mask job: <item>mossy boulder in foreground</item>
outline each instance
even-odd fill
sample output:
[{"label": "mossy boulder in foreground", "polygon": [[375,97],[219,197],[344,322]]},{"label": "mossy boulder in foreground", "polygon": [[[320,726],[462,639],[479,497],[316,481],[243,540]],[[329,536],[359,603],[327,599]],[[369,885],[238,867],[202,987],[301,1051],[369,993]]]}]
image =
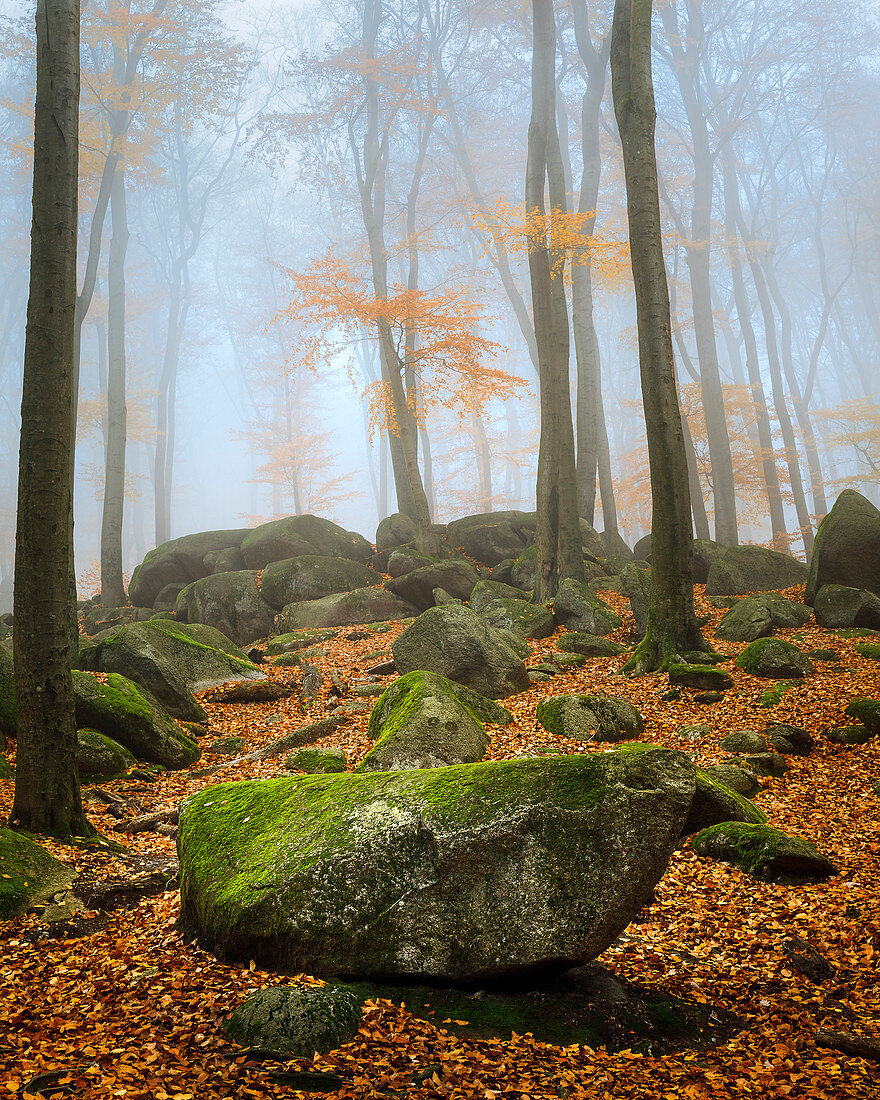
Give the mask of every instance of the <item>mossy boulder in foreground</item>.
[{"label": "mossy boulder in foreground", "polygon": [[612,752],[570,757],[534,758],[403,772],[310,776],[218,785],[197,793],[182,806],[178,836],[183,924],[196,930],[203,944],[222,956],[323,975],[416,976],[452,982],[484,981],[580,964],[599,955],[630,922],[664,872],[695,793],[694,766],[684,753],[648,746],[629,746]]},{"label": "mossy boulder in foreground", "polygon": [[327,985],[322,987],[300,987],[276,986],[260,990],[235,1009],[225,1026],[227,1036],[240,1045],[262,1053],[292,1057],[311,1058],[315,1052],[326,1054],[352,1040],[357,1033],[361,1022],[363,1002],[352,990],[339,986]]},{"label": "mossy boulder in foreground", "polygon": [[790,883],[823,881],[837,873],[837,868],[810,843],[764,824],[751,824],[739,822],[727,822],[710,827],[691,838],[693,847],[698,854],[714,858],[736,865],[752,877],[770,882]]},{"label": "mossy boulder in foreground", "polygon": [[56,859],[31,839],[6,828],[0,828],[0,920],[9,920],[35,905],[45,901],[54,893],[67,887],[77,875],[75,869]]}]

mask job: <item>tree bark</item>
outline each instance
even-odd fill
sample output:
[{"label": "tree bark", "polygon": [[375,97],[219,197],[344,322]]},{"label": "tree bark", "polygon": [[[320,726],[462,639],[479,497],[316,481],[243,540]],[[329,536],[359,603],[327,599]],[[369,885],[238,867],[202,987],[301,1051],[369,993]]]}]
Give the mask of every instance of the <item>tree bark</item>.
[{"label": "tree bark", "polygon": [[684,439],[675,381],[668,288],[662,246],[654,131],[656,118],[651,67],[651,0],[615,0],[611,52],[612,94],[623,150],[631,256],[636,302],[641,383],[647,432],[652,494],[652,587],[646,634],[624,670],[636,674],[669,667],[685,651],[706,649],[695,617],[693,599],[693,542]]},{"label": "tree bark", "polygon": [[699,365],[702,396],[712,470],[716,540],[726,545],[736,545],[738,541],[733,470],[716,347],[711,299],[710,260],[713,166],[706,116],[700,88],[699,51],[705,38],[699,3],[688,0],[687,49],[683,48],[677,21],[676,5],[672,3],[661,6],[661,13],[673,59],[673,70],[679,86],[692,137],[694,170],[690,238],[686,249],[692,299],[694,330]]},{"label": "tree bark", "polygon": [[38,0],[36,12],[37,72],[34,131],[34,171],[29,302],[24,357],[14,603],[14,667],[18,711],[16,785],[10,824],[30,831],[63,836],[92,834],[82,808],[76,760],[76,727],[71,676],[68,617],[73,533],[72,512],[74,322],[76,291],[80,0]]},{"label": "tree bark", "polygon": [[552,0],[533,0],[532,112],[529,126],[525,197],[527,214],[545,215],[545,183],[549,183],[550,221],[548,250],[547,233],[530,237],[528,253],[534,326],[538,352],[541,425],[536,493],[537,501],[537,527],[536,600],[545,601],[554,595],[563,577],[584,578],[577,498],[574,443],[569,386],[569,327],[563,274],[564,258],[556,238],[559,218],[565,214],[566,198],[555,111],[556,87],[554,76],[556,32]]},{"label": "tree bark", "polygon": [[126,408],[125,290],[125,259],[129,236],[126,205],[125,176],[123,170],[118,170],[114,179],[111,203],[112,234],[108,265],[108,336],[107,434],[106,439],[104,492],[101,535],[101,604],[106,607],[119,607],[126,602],[123,574],[122,538],[125,489],[127,415]]}]

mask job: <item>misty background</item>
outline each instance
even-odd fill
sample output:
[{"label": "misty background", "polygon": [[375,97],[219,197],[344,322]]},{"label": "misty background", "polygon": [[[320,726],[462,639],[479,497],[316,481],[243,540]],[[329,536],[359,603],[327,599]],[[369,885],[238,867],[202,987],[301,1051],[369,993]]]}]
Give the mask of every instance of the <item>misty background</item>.
[{"label": "misty background", "polygon": [[[89,0],[83,6],[80,198],[81,281],[96,256],[95,285],[82,328],[75,512],[76,558],[82,595],[96,591],[108,423],[108,287],[114,228],[110,212],[98,226],[94,215],[109,154],[123,177],[129,238],[124,260],[127,444],[123,556],[127,573],[159,542],[195,531],[255,524],[277,516],[312,512],[372,538],[378,520],[397,510],[382,412],[377,415],[378,348],[374,328],[351,312],[369,284],[370,266],[353,149],[363,137],[365,65],[380,90],[378,127],[387,161],[384,228],[390,282],[454,302],[481,344],[480,369],[452,381],[437,367],[422,378],[420,460],[436,521],[489,510],[533,508],[538,439],[537,375],[529,348],[527,259],[517,214],[523,203],[531,53],[530,6],[516,1],[402,0],[381,7],[375,62],[363,58],[364,3]],[[847,485],[880,504],[880,260],[878,8],[869,0],[657,0],[654,49],[658,161],[679,384],[712,533],[713,473],[706,428],[704,376],[708,326],[714,340],[735,483],[739,539],[804,554],[804,538]],[[601,165],[591,277],[608,455],[619,530],[630,546],[650,528],[650,496],[631,281],[625,255],[625,200],[621,158],[603,53],[612,4],[557,2],[559,118],[572,209],[577,209],[584,165],[584,128],[597,124]],[[28,285],[34,68],[31,4],[0,4],[0,418],[0,604],[11,607],[21,378]],[[694,271],[709,262],[710,301],[694,300]],[[771,526],[767,460],[778,482],[782,516]],[[500,388],[494,370],[522,380]]]}]

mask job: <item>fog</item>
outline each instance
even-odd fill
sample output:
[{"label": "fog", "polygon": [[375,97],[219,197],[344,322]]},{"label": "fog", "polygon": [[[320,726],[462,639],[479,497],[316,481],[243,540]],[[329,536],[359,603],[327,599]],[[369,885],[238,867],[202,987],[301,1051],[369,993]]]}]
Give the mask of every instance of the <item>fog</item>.
[{"label": "fog", "polygon": [[[121,369],[125,384],[123,563],[126,574],[159,542],[198,530],[247,526],[276,516],[312,512],[371,537],[380,518],[397,510],[377,325],[411,342],[407,394],[419,421],[419,460],[434,519],[535,505],[538,402],[523,212],[530,95],[531,17],[529,4],[448,0],[290,2],[222,3],[205,0],[88,0],[83,9],[80,183],[81,348],[75,504],[76,569],[83,595],[96,590],[111,421],[107,387]],[[715,519],[722,479],[733,477],[736,537],[805,555],[805,543],[842,488],[852,486],[880,504],[880,133],[877,5],[869,0],[657,0],[653,27],[660,189],[679,385],[705,510],[703,534],[724,535]],[[650,528],[650,501],[621,159],[606,63],[612,4],[557,0],[557,116],[572,222],[590,256],[590,292],[602,391],[575,395],[590,380],[571,342],[571,391],[575,416],[595,431],[581,496],[609,473],[589,517],[599,531],[614,523],[630,546]],[[21,377],[28,289],[33,81],[32,4],[3,3],[0,230],[0,604],[11,606]],[[108,328],[123,336],[124,360],[108,347]],[[124,276],[124,326],[111,304]],[[384,292],[375,279],[379,254],[388,272]],[[102,180],[116,209],[101,210]]]}]

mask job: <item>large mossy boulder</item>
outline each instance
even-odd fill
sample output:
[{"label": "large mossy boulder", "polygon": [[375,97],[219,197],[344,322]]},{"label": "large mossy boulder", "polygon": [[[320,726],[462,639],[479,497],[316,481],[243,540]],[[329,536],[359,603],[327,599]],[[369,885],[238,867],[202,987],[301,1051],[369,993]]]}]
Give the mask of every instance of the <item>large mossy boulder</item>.
[{"label": "large mossy boulder", "polygon": [[201,753],[197,744],[184,733],[180,727],[152,696],[122,675],[109,674],[106,684],[89,673],[73,672],[73,681],[77,726],[83,728],[94,729],[125,747],[138,759],[162,765],[171,771],[187,767],[199,759]]},{"label": "large mossy boulder", "polygon": [[816,621],[820,626],[831,629],[840,628],[862,627],[880,630],[880,597],[864,588],[856,588],[835,584],[826,584],[821,587],[812,599]]},{"label": "large mossy boulder", "polygon": [[793,837],[766,824],[754,824],[731,821],[715,825],[693,836],[691,843],[696,853],[736,865],[753,878],[776,883],[795,883],[823,881],[837,873],[837,868],[810,843],[802,839]]},{"label": "large mossy boulder", "polygon": [[554,617],[557,623],[571,631],[587,633],[599,636],[606,636],[621,625],[621,618],[590,590],[587,584],[570,578],[564,578],[560,583],[557,593],[552,603]]},{"label": "large mossy boulder", "polygon": [[114,740],[93,729],[79,729],[77,733],[77,749],[76,754],[79,776],[104,779],[119,775],[124,772],[136,762],[132,753]]},{"label": "large mossy boulder", "polygon": [[79,661],[80,669],[103,673],[119,673],[140,685],[152,694],[170,714],[181,720],[199,722],[207,716],[192,694],[230,681],[263,680],[267,675],[257,666],[222,632],[205,624],[182,624],[167,620],[154,621],[123,626],[81,647]]},{"label": "large mossy boulder", "polygon": [[747,645],[737,658],[735,663],[738,668],[755,676],[771,679],[803,678],[814,671],[813,664],[803,651],[791,643],[779,638],[761,638]]},{"label": "large mossy boulder", "polygon": [[684,754],[662,748],[630,746],[624,750],[580,756],[523,759],[411,771],[286,778],[214,786],[196,794],[182,805],[177,839],[181,871],[181,918],[208,947],[225,957],[323,975],[404,976],[452,983],[483,982],[581,964],[597,956],[617,937],[648,898],[665,869],[695,793],[694,766]]},{"label": "large mossy boulder", "polygon": [[148,553],[141,564],[134,570],[129,587],[129,597],[132,604],[141,607],[153,607],[157,597],[166,586],[173,584],[186,585],[207,575],[214,570],[205,563],[206,556],[228,549],[238,549],[242,540],[248,533],[247,528],[196,533],[170,540]]},{"label": "large mossy boulder", "polygon": [[333,594],[371,586],[382,579],[374,572],[358,562],[344,558],[335,558],[312,555],[302,555],[297,557],[269,563],[262,572],[259,585],[261,596],[273,609],[280,610],[288,604],[319,599]]},{"label": "large mossy boulder", "polygon": [[10,920],[25,912],[30,908],[45,902],[57,891],[66,889],[76,877],[76,870],[52,856],[33,840],[7,828],[0,828],[0,921]]},{"label": "large mossy boulder", "polygon": [[446,524],[447,539],[451,546],[460,548],[472,559],[492,567],[508,559],[515,559],[534,542],[536,527],[536,513],[509,511],[496,513],[487,513],[464,517]]},{"label": "large mossy boulder", "polygon": [[557,642],[557,647],[561,652],[576,654],[588,658],[615,656],[626,652],[625,647],[609,638],[579,631],[571,631],[561,635]]},{"label": "large mossy boulder", "polygon": [[529,593],[522,589],[499,581],[480,579],[472,590],[469,601],[469,605],[473,611],[480,613],[488,607],[499,600],[529,600]]},{"label": "large mossy boulder", "polygon": [[690,836],[719,823],[732,821],[756,824],[764,824],[767,820],[766,814],[742,795],[723,783],[719,776],[706,769],[697,769],[695,796],[682,830],[682,836]]},{"label": "large mossy boulder", "polygon": [[402,674],[414,671],[432,671],[492,698],[501,698],[529,689],[530,681],[522,659],[504,632],[491,628],[471,609],[456,603],[430,609],[422,614],[400,634],[392,644],[392,652],[397,669]]},{"label": "large mossy boulder", "polygon": [[362,1016],[363,1000],[351,990],[341,986],[325,985],[321,986],[274,986],[257,991],[235,1009],[224,1026],[227,1036],[233,1041],[255,1053],[283,1058],[297,1057],[311,1059],[316,1052],[324,1055],[351,1041],[357,1034]]},{"label": "large mossy boulder", "polygon": [[293,632],[304,629],[325,628],[363,624],[404,619],[417,615],[418,611],[413,605],[381,587],[366,587],[343,593],[338,593],[317,600],[288,604],[277,618],[278,626],[283,630]]},{"label": "large mossy boulder", "polygon": [[805,625],[812,616],[811,608],[787,599],[777,592],[767,592],[740,600],[724,615],[716,630],[716,636],[728,641],[749,642],[771,635],[773,628],[796,628]]},{"label": "large mossy boulder", "polygon": [[484,606],[479,614],[490,627],[509,632],[523,639],[542,639],[552,636],[556,628],[553,614],[546,605],[532,603],[528,600],[503,598],[493,601]]},{"label": "large mossy boulder", "polygon": [[257,570],[245,570],[237,572],[214,574],[191,584],[180,593],[176,606],[178,615],[190,623],[200,623],[214,627],[240,646],[270,635],[274,625],[275,611],[263,598],[260,592]]},{"label": "large mossy boulder", "polygon": [[585,742],[597,741],[614,743],[633,740],[641,736],[644,726],[642,716],[634,706],[625,700],[610,696],[577,695],[557,695],[542,699],[536,708],[536,720],[547,730],[557,736]]},{"label": "large mossy boulder", "polygon": [[415,607],[421,612],[435,605],[433,590],[440,587],[456,599],[467,600],[480,578],[479,574],[474,566],[460,559],[453,559],[432,563],[415,569],[393,579],[386,583],[388,590]]},{"label": "large mossy boulder", "polygon": [[821,588],[826,585],[836,585],[867,590],[880,597],[880,510],[856,490],[845,489],[840,494],[831,510],[821,523],[817,533],[811,558],[805,598],[806,602],[812,604]]},{"label": "large mossy boulder", "polygon": [[808,575],[808,566],[788,555],[759,546],[724,547],[721,552],[714,555],[708,573],[706,584],[706,595],[722,596],[739,595],[789,588],[805,583]]},{"label": "large mossy boulder", "polygon": [[[380,698],[373,710],[368,728],[368,735],[375,743],[359,766],[357,771],[386,771],[434,767],[477,762],[483,759],[490,741],[476,713],[463,702],[458,686],[438,675],[427,672],[412,672],[399,678]],[[498,705],[486,698],[484,710]]]},{"label": "large mossy boulder", "polygon": [[709,539],[695,539],[693,547],[693,559],[694,579],[695,583],[706,584],[711,566],[716,556],[722,554],[726,549],[722,544]]},{"label": "large mossy boulder", "polygon": [[372,558],[373,548],[361,535],[347,531],[328,520],[310,515],[301,515],[270,521],[249,531],[241,542],[241,551],[248,569],[259,570],[274,562],[304,555],[345,558],[365,563]]}]

